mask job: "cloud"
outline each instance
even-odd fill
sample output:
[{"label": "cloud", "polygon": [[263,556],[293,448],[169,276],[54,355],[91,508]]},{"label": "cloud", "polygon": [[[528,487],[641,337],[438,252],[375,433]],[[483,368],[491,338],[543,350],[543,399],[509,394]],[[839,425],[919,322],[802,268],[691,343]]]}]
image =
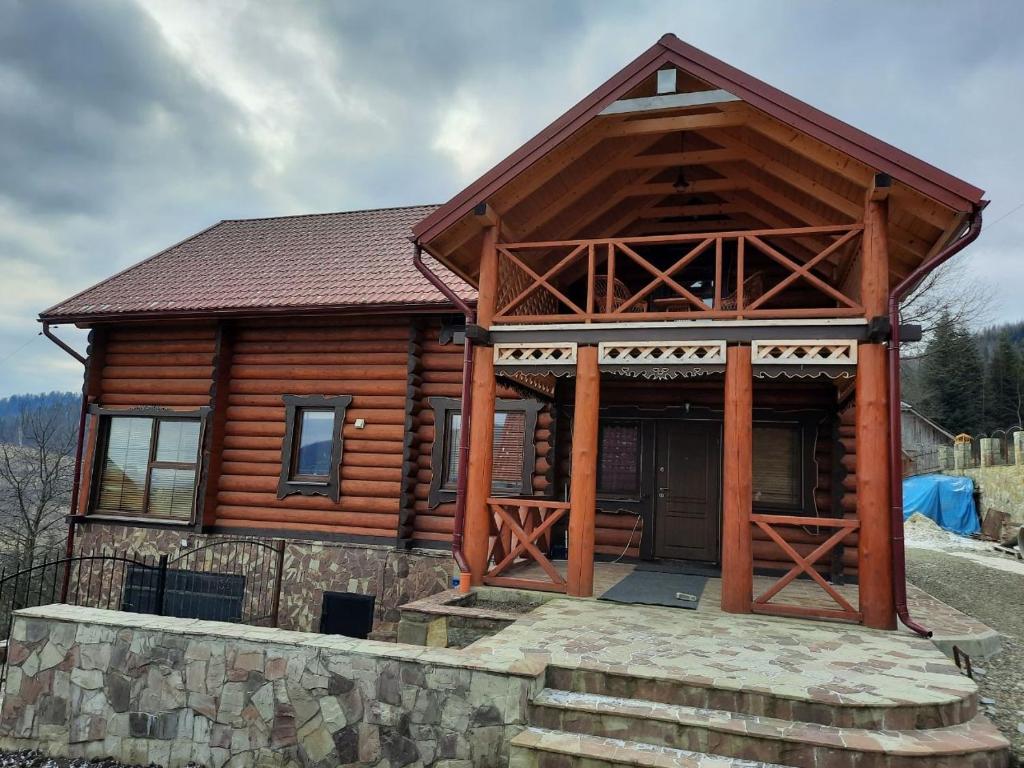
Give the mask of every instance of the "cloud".
[{"label": "cloud", "polygon": [[[1017,39],[1024,11],[1014,0],[986,4],[984,14],[964,14],[958,2],[911,3],[869,2],[620,2],[526,0],[512,3],[267,1],[7,0],[0,7],[0,263],[5,279],[0,285],[0,361],[33,337],[39,310],[220,219],[443,201],[565,111],[667,31],[990,191],[992,220],[1023,200],[1018,129],[1024,119],[1024,52]],[[981,279],[991,280],[1007,319],[1024,317],[1024,276],[1015,253],[1024,232],[1024,210],[992,228],[969,256]],[[79,386],[75,365],[44,340],[36,340],[0,368],[0,393]]]}]

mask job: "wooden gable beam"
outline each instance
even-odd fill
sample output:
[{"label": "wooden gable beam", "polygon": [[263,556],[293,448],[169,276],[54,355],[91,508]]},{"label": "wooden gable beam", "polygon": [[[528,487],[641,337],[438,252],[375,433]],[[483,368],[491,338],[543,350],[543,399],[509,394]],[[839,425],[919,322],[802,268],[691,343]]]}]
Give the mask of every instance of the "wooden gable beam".
[{"label": "wooden gable beam", "polygon": [[[867,189],[871,186],[875,172],[872,168],[788,126],[782,124],[754,110],[750,110],[747,126],[778,144]],[[912,215],[939,229],[945,229],[949,223],[950,209],[919,193],[913,191],[898,183],[893,189],[893,197],[899,199],[899,205]]]},{"label": "wooden gable beam", "polygon": [[617,161],[616,166],[622,169],[631,168],[652,168],[659,167],[663,168],[702,165],[718,162],[725,162],[741,159],[742,153],[734,149],[717,149],[664,153],[652,155],[639,155]]},{"label": "wooden gable beam", "polygon": [[[614,174],[626,166],[624,159],[610,163],[599,164],[579,179],[575,180],[570,188],[551,205],[547,206],[539,213],[520,223],[522,231],[532,234],[559,216],[562,212],[608,179]],[[660,139],[656,138],[643,137],[647,140],[637,141],[635,138],[627,144],[629,155],[642,152],[654,145]]]},{"label": "wooden gable beam", "polygon": [[739,111],[730,110],[719,112],[633,120],[622,122],[609,126],[606,132],[606,136],[628,136],[642,134],[660,134],[683,131],[740,126],[746,121],[746,115]]},{"label": "wooden gable beam", "polygon": [[726,103],[740,101],[738,97],[723,89],[710,90],[682,93],[670,93],[649,97],[616,100],[603,109],[599,114],[604,115],[622,114],[704,106],[715,106]]}]

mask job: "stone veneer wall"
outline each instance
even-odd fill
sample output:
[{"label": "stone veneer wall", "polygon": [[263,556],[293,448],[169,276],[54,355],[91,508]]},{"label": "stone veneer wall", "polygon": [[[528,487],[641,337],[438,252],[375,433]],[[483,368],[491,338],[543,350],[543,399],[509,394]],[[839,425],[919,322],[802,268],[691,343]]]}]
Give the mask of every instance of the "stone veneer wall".
[{"label": "stone veneer wall", "polygon": [[[400,550],[385,545],[291,540],[286,540],[280,607],[280,627],[300,631],[318,631],[324,591],[354,592],[377,596],[377,622],[393,625],[399,621],[398,606],[450,588],[454,564],[449,552],[428,550]],[[188,529],[150,528],[93,522],[81,525],[76,532],[76,554],[85,555],[106,552],[126,552],[150,555],[168,554],[172,557],[211,541],[239,538],[224,534],[197,534]]]},{"label": "stone veneer wall", "polygon": [[246,626],[55,605],[18,611],[10,643],[6,690],[0,715],[0,748],[39,748],[54,756],[113,757],[121,761],[178,768],[193,760],[211,768],[263,766],[435,766],[439,768],[478,768],[508,764],[507,741],[525,724],[529,697],[542,682],[537,670],[517,672],[452,650],[431,649]]},{"label": "stone veneer wall", "polygon": [[981,494],[981,507],[979,511],[983,517],[992,508],[1005,512],[1010,516],[1009,522],[1016,526],[1024,526],[1024,465],[999,465],[955,470],[946,470],[947,474],[965,475],[972,478]]}]

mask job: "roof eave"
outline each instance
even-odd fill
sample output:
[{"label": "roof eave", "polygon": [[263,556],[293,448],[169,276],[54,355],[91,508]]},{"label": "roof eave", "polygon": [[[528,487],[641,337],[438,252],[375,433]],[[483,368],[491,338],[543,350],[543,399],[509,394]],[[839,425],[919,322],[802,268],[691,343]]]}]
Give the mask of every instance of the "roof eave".
[{"label": "roof eave", "polygon": [[[299,316],[337,314],[367,314],[375,316],[393,314],[420,314],[457,312],[454,305],[446,301],[431,302],[402,302],[386,304],[353,304],[259,307],[235,307],[194,310],[155,310],[99,313],[82,313],[54,314],[46,312],[40,314],[37,321],[53,324],[72,324],[85,327],[96,323],[131,322],[199,321],[205,320],[253,318],[284,315]],[[465,299],[470,304],[476,304],[476,297]]]}]

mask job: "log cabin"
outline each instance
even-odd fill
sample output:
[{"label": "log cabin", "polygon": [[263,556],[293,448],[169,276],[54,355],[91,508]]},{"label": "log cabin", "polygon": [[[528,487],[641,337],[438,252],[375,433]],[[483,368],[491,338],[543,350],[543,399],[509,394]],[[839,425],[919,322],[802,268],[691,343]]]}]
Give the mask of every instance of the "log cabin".
[{"label": "log cabin", "polygon": [[[334,590],[374,593],[393,610],[400,602],[447,588],[454,569],[464,587],[481,584],[592,595],[596,562],[614,558],[694,562],[721,574],[722,610],[845,620],[888,629],[907,616],[902,565],[898,345],[914,328],[900,325],[899,300],[925,275],[978,236],[984,192],[667,35],[445,205],[221,222],[40,314],[44,326],[71,323],[91,330],[83,391],[85,412],[74,526],[77,549],[175,547],[194,537],[270,536],[287,540],[288,626],[314,629],[324,593]],[[816,585],[833,604],[826,608],[787,603],[779,594],[798,577]],[[767,590],[754,592],[754,573],[778,576]],[[841,581],[858,585],[855,604],[835,589]]]}]

